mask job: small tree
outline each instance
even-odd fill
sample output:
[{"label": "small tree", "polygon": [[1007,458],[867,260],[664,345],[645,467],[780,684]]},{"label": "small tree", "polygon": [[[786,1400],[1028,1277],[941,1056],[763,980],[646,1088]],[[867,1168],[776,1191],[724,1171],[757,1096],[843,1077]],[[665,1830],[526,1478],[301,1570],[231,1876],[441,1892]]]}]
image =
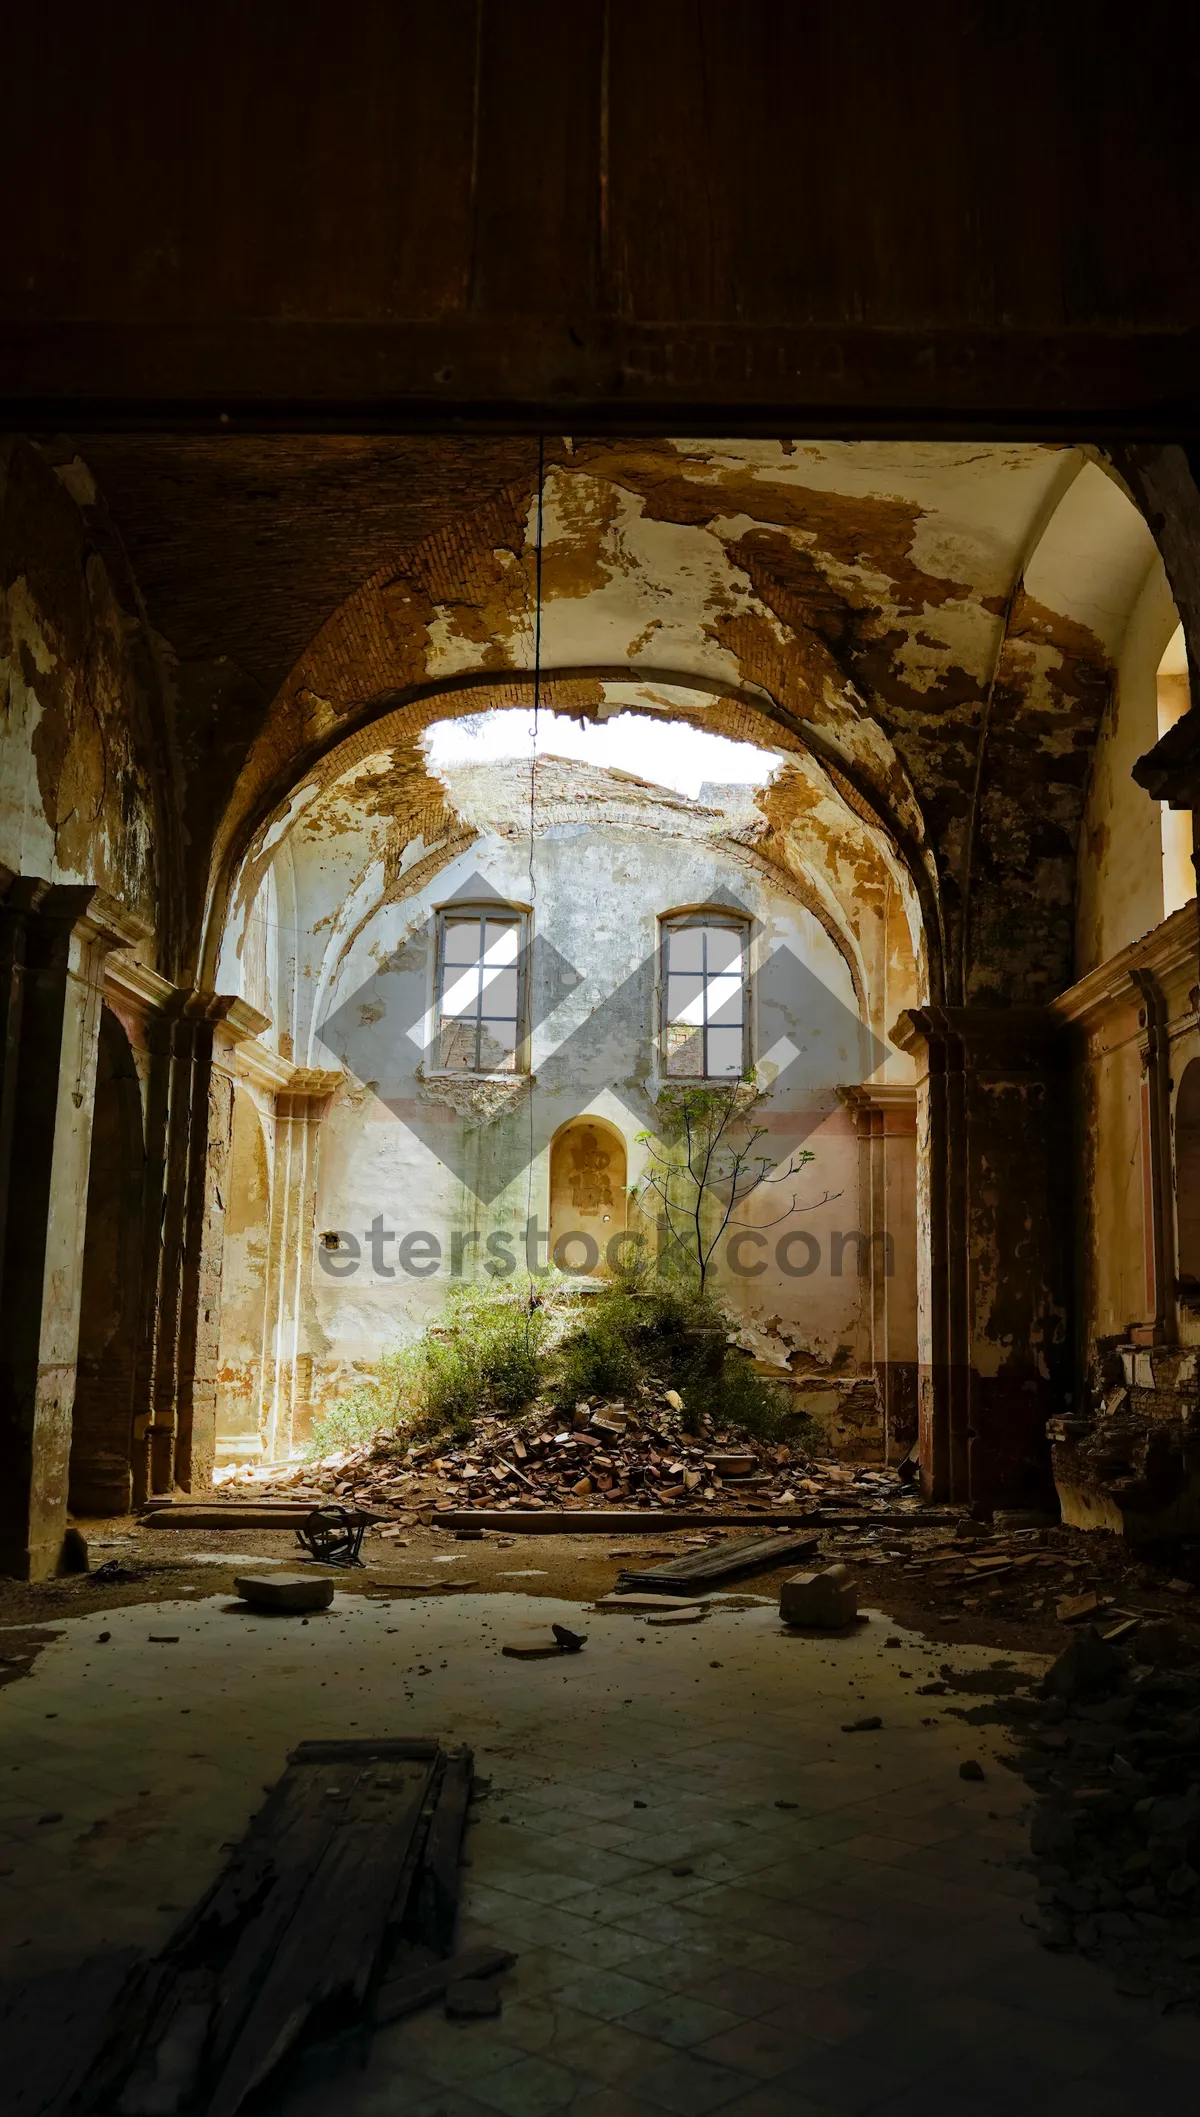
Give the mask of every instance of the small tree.
[{"label": "small tree", "polygon": [[[659,1093],[659,1106],[665,1118],[663,1138],[647,1131],[636,1136],[648,1151],[648,1167],[638,1197],[642,1205],[651,1194],[660,1201],[666,1228],[703,1294],[717,1247],[730,1226],[775,1226],[797,1209],[794,1193],[784,1211],[765,1223],[750,1223],[737,1219],[738,1208],[757,1192],[791,1181],[815,1157],[809,1149],[796,1150],[783,1170],[774,1167],[770,1156],[759,1149],[769,1129],[750,1120],[759,1093],[752,1078],[718,1083],[672,1083]],[[829,1193],[801,1210],[812,1210],[829,1199]]]}]

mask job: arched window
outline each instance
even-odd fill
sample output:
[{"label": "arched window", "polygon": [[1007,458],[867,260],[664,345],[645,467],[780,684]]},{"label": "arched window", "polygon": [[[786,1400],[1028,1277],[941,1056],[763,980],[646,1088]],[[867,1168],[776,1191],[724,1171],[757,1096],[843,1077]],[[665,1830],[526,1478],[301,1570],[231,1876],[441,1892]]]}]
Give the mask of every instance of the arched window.
[{"label": "arched window", "polygon": [[739,1078],[749,1070],[749,921],[722,913],[703,910],[665,917],[661,923],[662,1059],[664,1072],[671,1078]]}]

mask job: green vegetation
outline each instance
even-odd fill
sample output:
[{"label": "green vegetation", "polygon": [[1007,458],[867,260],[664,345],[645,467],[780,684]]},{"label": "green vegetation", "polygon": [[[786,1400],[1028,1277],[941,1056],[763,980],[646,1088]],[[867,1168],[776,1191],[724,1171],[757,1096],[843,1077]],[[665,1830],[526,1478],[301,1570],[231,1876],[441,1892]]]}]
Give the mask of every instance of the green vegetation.
[{"label": "green vegetation", "polygon": [[413,1339],[383,1355],[373,1375],[336,1404],[315,1424],[309,1451],[313,1457],[364,1445],[382,1432],[397,1433],[406,1443],[443,1437],[467,1438],[474,1420],[486,1411],[520,1412],[542,1387],[546,1346],[554,1315],[545,1304],[531,1308],[524,1293],[469,1286],[453,1290],[441,1316]]},{"label": "green vegetation", "polygon": [[674,1389],[683,1399],[685,1420],[696,1431],[705,1418],[717,1429],[731,1428],[761,1440],[783,1440],[804,1447],[810,1438],[811,1422],[792,1409],[785,1391],[757,1374],[744,1354],[729,1344],[730,1320],[716,1299],[681,1280],[654,1280],[645,1272],[617,1280],[589,1300],[575,1327],[565,1335],[557,1362],[554,1397],[565,1412],[581,1397],[631,1395],[641,1383]]},{"label": "green vegetation", "polygon": [[[781,1169],[759,1143],[769,1138],[769,1129],[750,1120],[759,1092],[754,1076],[715,1083],[671,1082],[658,1095],[660,1131],[639,1133],[638,1140],[646,1149],[646,1171],[640,1194],[644,1209],[653,1198],[671,1238],[668,1259],[704,1293],[719,1245],[729,1229],[741,1226],[737,1209],[756,1193],[790,1182],[814,1157],[809,1149],[798,1150]],[[754,1225],[774,1226],[796,1208],[794,1196],[776,1220]]]}]

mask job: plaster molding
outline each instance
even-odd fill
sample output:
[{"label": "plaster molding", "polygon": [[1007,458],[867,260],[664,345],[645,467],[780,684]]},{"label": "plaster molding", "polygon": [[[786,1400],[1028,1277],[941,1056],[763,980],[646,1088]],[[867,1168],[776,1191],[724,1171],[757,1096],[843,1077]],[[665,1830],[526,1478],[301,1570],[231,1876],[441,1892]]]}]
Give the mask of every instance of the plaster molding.
[{"label": "plaster molding", "polygon": [[1197,900],[1192,899],[1159,925],[1089,973],[1050,1003],[1051,1011],[1063,1021],[1087,1029],[1097,1026],[1115,1007],[1140,1003],[1140,992],[1135,973],[1148,973],[1161,982],[1178,973],[1190,974],[1195,969],[1200,936]]},{"label": "plaster molding", "polygon": [[141,1015],[164,1015],[175,1011],[181,997],[179,989],[167,979],[133,956],[122,951],[114,951],[107,959],[105,967],[105,997]]}]

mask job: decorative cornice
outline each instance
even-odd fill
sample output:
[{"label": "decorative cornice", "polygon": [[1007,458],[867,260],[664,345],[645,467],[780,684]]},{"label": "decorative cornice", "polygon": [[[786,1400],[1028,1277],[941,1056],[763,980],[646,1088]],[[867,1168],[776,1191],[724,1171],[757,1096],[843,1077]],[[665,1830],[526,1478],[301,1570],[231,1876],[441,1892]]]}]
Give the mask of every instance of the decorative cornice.
[{"label": "decorative cornice", "polygon": [[836,1092],[847,1106],[857,1110],[871,1111],[916,1110],[917,1090],[914,1084],[879,1084],[865,1083],[838,1087]]},{"label": "decorative cornice", "polygon": [[178,1011],[183,995],[170,981],[133,956],[122,951],[116,951],[108,956],[105,966],[105,997],[117,1000],[126,1008],[141,1014],[168,1014]]},{"label": "decorative cornice", "polygon": [[1141,995],[1134,972],[1148,972],[1160,981],[1175,973],[1195,970],[1200,939],[1197,900],[1192,899],[1160,924],[1097,967],[1051,1003],[1052,1010],[1063,1021],[1088,1029],[1119,1004],[1141,1004]]}]

